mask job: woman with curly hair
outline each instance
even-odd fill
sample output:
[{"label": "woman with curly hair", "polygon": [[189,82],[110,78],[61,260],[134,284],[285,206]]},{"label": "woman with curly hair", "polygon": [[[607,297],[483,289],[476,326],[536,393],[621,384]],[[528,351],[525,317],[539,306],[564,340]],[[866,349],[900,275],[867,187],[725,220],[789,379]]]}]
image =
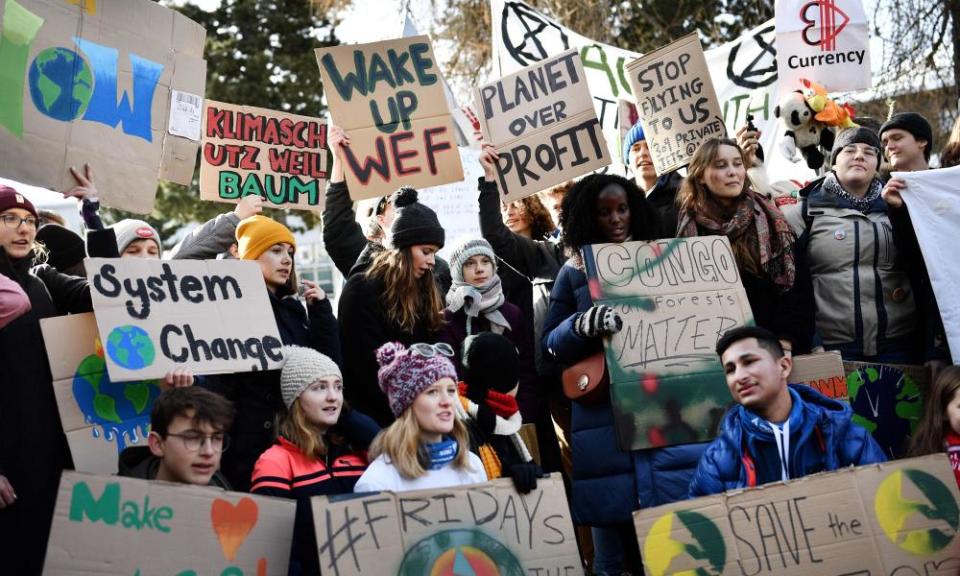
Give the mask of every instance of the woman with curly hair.
[{"label": "woman with curly hair", "polygon": [[679,194],[678,237],[688,237],[722,235],[729,239],[756,325],[766,328],[777,335],[785,352],[803,354],[809,351],[814,330],[812,302],[807,277],[797,279],[795,260],[795,237],[786,219],[773,202],[755,192],[748,184],[745,155],[736,142],[730,139],[713,139],[702,144],[693,156]]},{"label": "woman with curly hair", "polygon": [[340,339],[342,343],[344,379],[351,384],[347,391],[347,399],[353,406],[372,417],[384,428],[394,421],[385,396],[378,389],[375,350],[387,342],[436,342],[443,322],[443,303],[433,275],[437,251],[444,246],[445,234],[434,211],[417,201],[417,191],[412,188],[402,188],[393,196],[396,213],[390,229],[390,247],[378,252],[366,272],[351,275],[340,297],[339,307]]},{"label": "woman with curly hair", "polygon": [[[572,438],[573,458],[572,507],[575,523],[591,526],[596,553],[594,568],[597,573],[619,574],[624,570],[642,570],[631,515],[639,506],[650,507],[685,498],[689,481],[705,444],[688,445],[624,452],[618,449],[611,402],[605,399],[595,404],[572,403]],[[544,329],[543,345],[551,357],[562,366],[570,366],[601,350],[603,337],[619,332],[623,321],[611,307],[592,304],[580,250],[589,244],[650,240],[662,237],[660,216],[633,182],[617,175],[590,175],[577,182],[563,201],[561,222],[563,243],[573,254],[560,271],[553,290]]]}]

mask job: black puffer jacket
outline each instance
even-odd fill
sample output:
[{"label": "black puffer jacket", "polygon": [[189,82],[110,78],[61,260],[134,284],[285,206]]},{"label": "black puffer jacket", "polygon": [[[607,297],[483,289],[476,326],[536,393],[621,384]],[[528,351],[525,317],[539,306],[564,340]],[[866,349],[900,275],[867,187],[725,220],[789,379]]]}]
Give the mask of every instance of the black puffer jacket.
[{"label": "black puffer jacket", "polygon": [[65,275],[46,265],[30,270],[34,255],[11,261],[0,247],[0,273],[17,282],[29,297],[33,309],[0,330],[0,462],[0,473],[9,480],[17,496],[17,503],[0,510],[0,548],[11,552],[0,556],[0,574],[38,575],[42,567],[61,471],[73,467],[54,396],[51,373],[40,326],[41,319],[67,314],[92,311],[92,304],[86,279]]},{"label": "black puffer jacket", "polygon": [[[230,431],[231,448],[222,455],[221,470],[236,491],[249,491],[254,464],[259,456],[272,445],[275,437],[274,428],[277,414],[284,409],[280,389],[280,370],[262,372],[249,372],[205,377],[201,385],[230,399],[234,404],[236,415]],[[300,301],[293,297],[279,298],[270,293],[270,301],[283,343],[313,348],[342,365],[337,324],[329,300],[325,299],[310,305],[306,311]]]}]

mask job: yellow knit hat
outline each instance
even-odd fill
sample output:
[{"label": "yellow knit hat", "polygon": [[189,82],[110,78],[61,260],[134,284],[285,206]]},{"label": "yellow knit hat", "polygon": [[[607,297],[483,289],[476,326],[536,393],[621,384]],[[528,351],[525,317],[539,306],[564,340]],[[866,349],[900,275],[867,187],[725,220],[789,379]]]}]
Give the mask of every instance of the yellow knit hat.
[{"label": "yellow knit hat", "polygon": [[238,244],[238,255],[240,259],[254,260],[276,243],[287,243],[296,248],[296,241],[290,230],[283,225],[268,217],[260,215],[256,215],[241,221],[236,230],[236,236]]}]

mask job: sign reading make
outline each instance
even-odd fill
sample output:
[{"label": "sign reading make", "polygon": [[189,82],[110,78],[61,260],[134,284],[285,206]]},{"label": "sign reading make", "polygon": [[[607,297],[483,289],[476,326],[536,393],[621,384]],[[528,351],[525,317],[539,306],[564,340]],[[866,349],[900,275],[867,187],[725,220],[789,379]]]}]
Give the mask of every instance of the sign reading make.
[{"label": "sign reading make", "polygon": [[85,261],[101,341],[103,345],[110,379],[117,382],[163,377],[169,370],[186,367],[195,374],[213,374],[275,369],[280,367],[282,344],[262,274],[256,263],[247,261],[215,261],[120,259],[89,258]]},{"label": "sign reading make", "polygon": [[223,491],[217,488],[94,475],[66,471],[61,478],[43,573],[47,576],[86,574],[96,575],[261,576],[287,573],[296,503],[290,500]]},{"label": "sign reading make", "polygon": [[485,140],[494,145],[500,156],[497,164],[500,192],[506,201],[514,201],[610,164],[610,157],[592,101],[578,50],[571,49],[555,57],[547,59],[492,83],[480,87],[474,94]]},{"label": "sign reading make", "polygon": [[687,165],[701,143],[710,139],[724,137],[726,133],[723,118],[698,35],[695,31],[675,42],[637,59],[626,66],[646,138],[657,174],[661,174]]},{"label": "sign reading make", "polygon": [[427,36],[415,36],[382,42],[317,49],[316,54],[328,103],[335,123],[344,129],[350,138],[351,145],[345,148],[345,174],[351,197],[355,200],[386,195],[403,185],[419,188],[460,181],[463,176],[452,117],[444,95],[442,77]]},{"label": "sign reading make", "polygon": [[778,71],[781,85],[787,90],[802,89],[801,79],[811,80],[822,85],[830,92],[859,90],[871,88],[871,70],[868,29],[869,25],[861,0],[777,0],[775,14]]},{"label": "sign reading make", "polygon": [[729,329],[752,323],[752,314],[729,241],[724,235],[692,238],[593,245],[584,248],[583,255],[593,302],[613,307],[623,319],[623,329],[605,342],[615,425],[621,450],[631,450],[709,440],[726,407],[732,402],[715,346],[720,336]]},{"label": "sign reading make", "polygon": [[256,195],[264,197],[269,206],[322,210],[327,173],[326,124],[320,119],[260,108],[236,105],[207,100],[205,106],[200,176],[201,199],[235,203],[245,196]]}]

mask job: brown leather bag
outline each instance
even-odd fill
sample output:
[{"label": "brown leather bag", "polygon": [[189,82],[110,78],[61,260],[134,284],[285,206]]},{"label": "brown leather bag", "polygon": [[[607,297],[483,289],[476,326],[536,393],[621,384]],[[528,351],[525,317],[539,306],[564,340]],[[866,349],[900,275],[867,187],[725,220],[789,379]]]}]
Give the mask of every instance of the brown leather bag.
[{"label": "brown leather bag", "polygon": [[606,369],[604,352],[600,351],[563,370],[562,377],[563,391],[565,396],[572,401],[580,402],[586,404],[593,404],[607,398],[609,386],[609,376]]}]

